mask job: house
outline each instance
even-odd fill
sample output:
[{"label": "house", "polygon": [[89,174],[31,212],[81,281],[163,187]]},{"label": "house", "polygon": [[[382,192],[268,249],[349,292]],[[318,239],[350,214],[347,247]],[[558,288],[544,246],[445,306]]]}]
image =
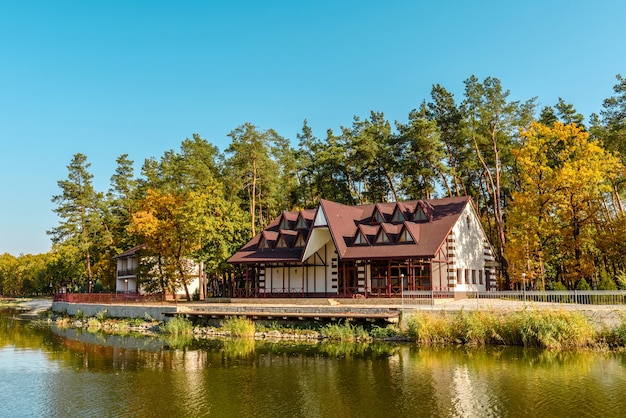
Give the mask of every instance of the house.
[{"label": "house", "polygon": [[[137,279],[137,270],[141,262],[141,251],[145,248],[144,244],[130,249],[114,257],[117,263],[116,276],[116,293],[144,293],[138,284]],[[202,265],[191,260],[187,260],[187,273],[192,277],[188,286],[189,294],[199,293],[202,300],[205,296],[204,291]],[[176,289],[176,297],[181,298],[186,296],[185,289],[181,287]],[[166,296],[171,297],[171,295]]]},{"label": "house", "polygon": [[284,212],[229,259],[229,263],[241,266],[244,272],[237,281],[232,295],[238,297],[292,296],[313,297],[317,296],[354,297],[400,297],[405,290],[435,290],[459,292],[489,290],[495,288],[495,274],[493,253],[470,197],[449,198],[349,206],[322,199],[316,209]]}]

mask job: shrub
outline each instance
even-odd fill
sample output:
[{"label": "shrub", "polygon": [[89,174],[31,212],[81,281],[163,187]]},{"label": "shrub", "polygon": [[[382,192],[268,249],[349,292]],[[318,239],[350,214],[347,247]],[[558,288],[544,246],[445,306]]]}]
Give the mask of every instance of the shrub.
[{"label": "shrub", "polygon": [[576,290],[591,290],[591,287],[588,282],[585,278],[580,278],[582,279],[579,279],[576,285]]},{"label": "shrub", "polygon": [[598,290],[617,290],[617,286],[614,280],[609,277],[608,273],[604,272],[601,275],[600,279],[597,286]]},{"label": "shrub", "polygon": [[108,316],[108,311],[109,310],[105,309],[101,311],[100,311],[95,314],[95,317],[98,321],[103,322]]},{"label": "shrub", "polygon": [[390,325],[385,326],[387,327],[381,327],[374,324],[370,330],[370,334],[372,338],[378,339],[382,339],[387,338],[394,337],[399,335],[399,331],[396,326]]},{"label": "shrub", "polygon": [[242,337],[249,337],[254,336],[256,330],[254,322],[249,319],[245,317],[229,317],[220,323],[220,325],[224,330],[226,332],[233,336]]}]

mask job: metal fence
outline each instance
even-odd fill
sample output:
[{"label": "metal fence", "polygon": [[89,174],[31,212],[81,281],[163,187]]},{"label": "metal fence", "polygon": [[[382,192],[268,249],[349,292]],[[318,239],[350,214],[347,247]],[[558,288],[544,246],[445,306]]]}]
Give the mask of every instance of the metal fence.
[{"label": "metal fence", "polygon": [[162,300],[161,294],[150,294],[128,293],[120,293],[58,293],[54,295],[54,301],[76,303],[95,303],[102,304],[125,303],[135,303],[158,302]]},{"label": "metal fence", "polygon": [[517,291],[467,291],[461,292],[439,291],[404,291],[402,294],[402,305],[426,305],[435,304],[438,300],[466,298],[480,300],[492,300],[515,301],[538,303],[575,304],[584,305],[626,305],[626,291],[609,291],[599,290],[581,291],[577,290],[571,291],[528,291],[521,290]]}]

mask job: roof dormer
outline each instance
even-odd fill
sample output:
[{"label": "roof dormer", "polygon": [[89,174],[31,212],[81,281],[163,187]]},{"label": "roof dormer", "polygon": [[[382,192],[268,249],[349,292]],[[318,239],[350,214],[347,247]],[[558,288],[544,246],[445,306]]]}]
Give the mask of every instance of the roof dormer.
[{"label": "roof dormer", "polygon": [[406,227],[403,227],[398,236],[397,241],[399,243],[415,243],[415,241],[413,237],[409,231]]},{"label": "roof dormer", "polygon": [[384,228],[380,228],[380,229],[375,239],[374,243],[377,244],[387,244],[391,243],[391,241],[388,235],[385,231]]},{"label": "roof dormer", "polygon": [[289,248],[289,247],[286,240],[285,241],[285,237],[282,233],[280,234],[279,235],[278,240],[277,240],[274,248]]},{"label": "roof dormer", "polygon": [[308,229],[308,225],[303,215],[303,212],[301,211],[298,216],[295,227],[295,229]]},{"label": "roof dormer", "polygon": [[406,220],[402,209],[400,205],[396,203],[394,210],[391,221],[393,223],[401,223],[405,221]]},{"label": "roof dormer", "polygon": [[429,222],[433,220],[433,214],[434,208],[429,204],[421,200],[417,203],[415,211],[413,215],[413,222]]},{"label": "roof dormer", "polygon": [[305,246],[306,244],[305,240],[302,233],[300,232],[298,232],[297,236],[293,245],[294,248],[301,248]]},{"label": "roof dormer", "polygon": [[264,235],[262,235],[259,240],[258,244],[257,245],[257,249],[260,250],[267,249],[271,248],[268,241]]},{"label": "roof dormer", "polygon": [[362,230],[361,228],[358,228],[355,236],[353,240],[353,245],[369,245],[369,242],[365,234]]},{"label": "roof dormer", "polygon": [[287,218],[285,215],[285,213],[284,212],[281,216],[281,220],[279,225],[279,229],[283,230],[284,229],[291,229],[289,220]]}]

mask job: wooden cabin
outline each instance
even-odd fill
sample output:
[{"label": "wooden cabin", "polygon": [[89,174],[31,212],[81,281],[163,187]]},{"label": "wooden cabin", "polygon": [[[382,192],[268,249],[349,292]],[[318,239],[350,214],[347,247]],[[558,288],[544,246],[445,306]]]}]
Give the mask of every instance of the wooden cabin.
[{"label": "wooden cabin", "polygon": [[326,200],[321,201],[316,209],[284,212],[229,259],[229,263],[241,266],[243,273],[237,280],[233,293],[234,297],[282,297],[287,296],[310,297],[400,297],[406,290],[431,290],[461,292],[489,290],[495,288],[495,274],[493,252],[471,199],[467,197],[448,198],[349,206]]}]

